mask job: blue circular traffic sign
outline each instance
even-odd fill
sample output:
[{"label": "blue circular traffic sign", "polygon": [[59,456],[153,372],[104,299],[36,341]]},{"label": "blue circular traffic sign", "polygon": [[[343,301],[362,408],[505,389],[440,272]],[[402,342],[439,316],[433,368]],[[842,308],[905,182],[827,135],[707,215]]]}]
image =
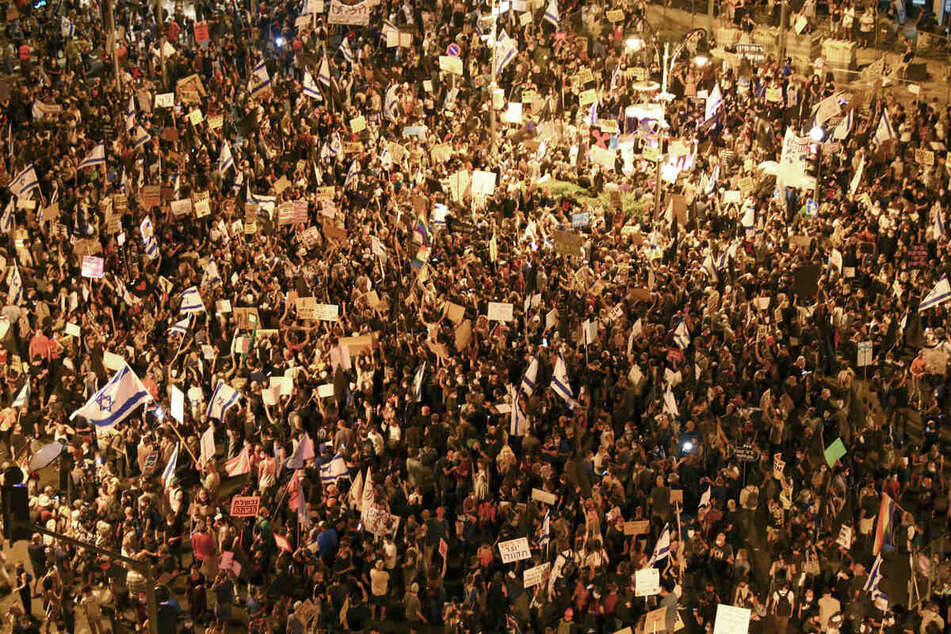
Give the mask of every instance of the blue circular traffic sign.
[{"label": "blue circular traffic sign", "polygon": [[457,57],[460,55],[461,50],[458,44],[452,43],[446,48],[446,53],[448,56]]}]

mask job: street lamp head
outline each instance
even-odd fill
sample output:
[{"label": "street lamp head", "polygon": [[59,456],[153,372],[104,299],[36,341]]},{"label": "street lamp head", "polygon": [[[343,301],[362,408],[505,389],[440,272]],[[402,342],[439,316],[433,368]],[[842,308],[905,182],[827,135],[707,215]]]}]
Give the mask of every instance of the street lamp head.
[{"label": "street lamp head", "polygon": [[809,135],[812,140],[816,142],[821,142],[824,137],[824,130],[819,126],[815,126],[810,130]]},{"label": "street lamp head", "polygon": [[699,54],[694,57],[694,62],[697,66],[702,68],[709,62],[709,58],[705,55]]}]

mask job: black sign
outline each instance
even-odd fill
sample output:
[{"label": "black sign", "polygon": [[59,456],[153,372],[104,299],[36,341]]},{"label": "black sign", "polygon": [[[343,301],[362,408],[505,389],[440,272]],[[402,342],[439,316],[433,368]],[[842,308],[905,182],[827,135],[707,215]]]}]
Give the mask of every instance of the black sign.
[{"label": "black sign", "polygon": [[754,462],[758,460],[759,454],[758,450],[757,450],[748,444],[743,446],[735,447],[734,452],[737,459],[742,462]]}]

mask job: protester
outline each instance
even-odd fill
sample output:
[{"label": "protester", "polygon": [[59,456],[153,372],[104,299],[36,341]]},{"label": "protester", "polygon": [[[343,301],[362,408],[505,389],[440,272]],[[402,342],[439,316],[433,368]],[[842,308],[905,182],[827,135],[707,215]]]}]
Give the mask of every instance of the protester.
[{"label": "protester", "polygon": [[[114,2],[118,49],[113,59],[104,5],[64,2],[7,12],[8,79],[0,82],[0,128],[6,132],[0,224],[8,296],[0,318],[5,408],[0,414],[0,446],[6,465],[25,471],[32,523],[139,562],[136,566],[38,534],[23,551],[10,582],[25,615],[9,614],[12,627],[72,631],[75,611],[91,632],[148,626],[147,586],[159,585],[159,631],[394,631],[706,631],[720,618],[746,618],[751,631],[930,631],[949,622],[947,536],[951,487],[942,465],[951,406],[947,210],[951,205],[946,140],[951,110],[923,94],[901,99],[881,81],[900,71],[879,61],[850,86],[790,60],[760,59],[699,31],[671,57],[654,38],[645,4],[408,2],[178,3],[160,13],[146,3]],[[725,9],[753,35],[756,3],[737,2]],[[861,5],[847,15],[867,34]]]}]

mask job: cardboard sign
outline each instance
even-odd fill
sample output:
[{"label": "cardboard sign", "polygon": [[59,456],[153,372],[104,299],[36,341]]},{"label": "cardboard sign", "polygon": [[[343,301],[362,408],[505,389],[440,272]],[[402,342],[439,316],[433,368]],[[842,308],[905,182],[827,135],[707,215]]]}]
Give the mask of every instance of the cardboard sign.
[{"label": "cardboard sign", "polygon": [[219,314],[228,314],[232,312],[232,308],[230,300],[226,299],[216,300],[216,312]]},{"label": "cardboard sign", "polygon": [[498,547],[503,564],[511,563],[530,558],[531,554],[528,540],[526,536],[498,543]]},{"label": "cardboard sign", "polygon": [[345,346],[351,356],[356,356],[371,353],[377,342],[377,337],[373,334],[350,337],[344,337],[339,340],[340,346]]},{"label": "cardboard sign", "polygon": [[220,114],[208,116],[207,121],[209,129],[214,130],[223,127],[224,115]]},{"label": "cardboard sign", "polygon": [[161,187],[157,185],[148,185],[142,187],[140,191],[140,198],[143,206],[147,208],[158,207],[161,203]]},{"label": "cardboard sign", "polygon": [[650,530],[650,520],[640,520],[638,521],[630,521],[624,523],[623,528],[624,535],[635,536],[648,534]]},{"label": "cardboard sign", "polygon": [[556,230],[554,233],[554,249],[557,253],[568,256],[578,256],[582,255],[583,237],[579,234],[573,232]]},{"label": "cardboard sign", "polygon": [[315,196],[315,201],[332,201],[334,198],[335,190],[335,186],[329,186],[325,187],[318,187]]},{"label": "cardboard sign", "polygon": [[928,166],[934,166],[934,152],[927,150],[919,149],[915,149],[915,160],[919,165]]},{"label": "cardboard sign", "polygon": [[298,297],[295,301],[295,307],[297,311],[298,318],[305,320],[317,320],[317,302],[315,297]]},{"label": "cardboard sign", "polygon": [[366,129],[367,126],[365,116],[364,118],[362,115],[350,120],[350,125],[352,133],[358,133]]},{"label": "cardboard sign", "polygon": [[316,304],[315,311],[316,319],[322,321],[338,321],[339,306],[335,304]]},{"label": "cardboard sign", "polygon": [[606,16],[609,21],[613,23],[622,22],[625,18],[624,11],[617,9],[613,10],[609,10],[606,12]]},{"label": "cardboard sign", "polygon": [[652,567],[635,571],[635,596],[640,597],[644,597],[656,595],[660,592],[660,577],[658,569]]},{"label": "cardboard sign", "polygon": [[513,321],[513,304],[502,302],[488,302],[487,316],[490,321],[501,321],[506,322]]},{"label": "cardboard sign", "polygon": [[583,107],[589,105],[593,103],[597,100],[597,94],[595,89],[589,89],[584,91],[579,94],[579,106]]},{"label": "cardboard sign", "polygon": [[71,322],[65,324],[65,334],[68,336],[74,336],[78,337],[81,336],[81,332],[80,327],[76,324]]},{"label": "cardboard sign", "polygon": [[333,384],[328,383],[328,384],[319,385],[317,390],[319,398],[329,398],[334,396],[334,388]]},{"label": "cardboard sign", "polygon": [[156,94],[154,100],[154,106],[156,109],[161,108],[173,108],[175,105],[175,93],[171,92],[172,93],[166,93]]},{"label": "cardboard sign", "polygon": [[719,604],[717,608],[714,626],[714,634],[747,634],[751,617],[751,610],[723,604]]},{"label": "cardboard sign", "polygon": [[456,350],[460,352],[467,348],[472,339],[471,320],[465,320],[456,327],[454,331],[454,343]]},{"label": "cardboard sign", "polygon": [[202,218],[210,215],[210,200],[208,192],[201,192],[195,195],[194,206],[195,214],[197,218]]},{"label": "cardboard sign", "polygon": [[457,304],[451,302],[447,302],[447,316],[455,325],[461,323],[465,316],[465,308]]},{"label": "cardboard sign", "polygon": [[82,257],[81,276],[89,278],[100,279],[104,276],[103,270],[104,262],[103,258],[94,256],[87,255]]},{"label": "cardboard sign", "polygon": [[125,366],[125,360],[120,356],[108,351],[104,351],[102,359],[104,367],[109,370],[118,370]]},{"label": "cardboard sign", "polygon": [[850,549],[853,542],[853,530],[851,526],[843,524],[840,529],[836,542],[838,545],[847,550]]},{"label": "cardboard sign", "polygon": [[170,206],[171,211],[174,216],[179,216],[186,215],[192,211],[192,201],[187,198],[185,199],[171,201]]},{"label": "cardboard sign", "polygon": [[541,502],[551,506],[557,503],[558,495],[535,488],[532,488],[531,497],[532,500]]},{"label": "cardboard sign", "polygon": [[229,515],[233,517],[253,517],[257,515],[260,504],[260,496],[233,496]]},{"label": "cardboard sign", "polygon": [[670,504],[679,504],[683,506],[683,489],[670,489]]},{"label": "cardboard sign", "polygon": [[523,588],[530,588],[542,583],[545,575],[548,571],[550,566],[550,562],[545,562],[545,563],[526,569],[523,573]]},{"label": "cardboard sign", "polygon": [[239,329],[253,330],[256,325],[260,325],[260,317],[256,307],[234,307],[233,310],[235,321]]},{"label": "cardboard sign", "polygon": [[439,56],[439,69],[441,71],[461,76],[463,75],[463,66],[461,58],[452,56]]},{"label": "cardboard sign", "polygon": [[847,450],[841,438],[838,438],[824,450],[824,456],[828,466],[833,467],[840,459],[846,455]]}]

